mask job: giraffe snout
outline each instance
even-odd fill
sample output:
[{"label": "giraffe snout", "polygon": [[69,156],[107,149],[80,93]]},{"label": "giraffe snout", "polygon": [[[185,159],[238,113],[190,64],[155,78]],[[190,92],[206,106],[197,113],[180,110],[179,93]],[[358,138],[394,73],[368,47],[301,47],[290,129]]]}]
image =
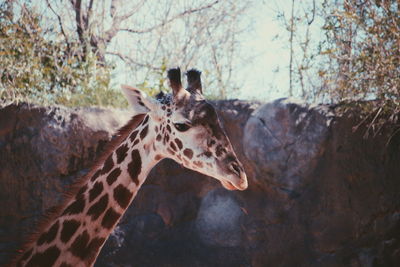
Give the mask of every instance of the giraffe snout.
[{"label": "giraffe snout", "polygon": [[238,180],[235,184],[234,182],[235,187],[240,190],[244,190],[247,189],[248,186],[247,177],[245,173],[244,169],[241,163],[236,160],[229,163],[229,170],[237,176]]},{"label": "giraffe snout", "polygon": [[232,161],[229,165],[230,170],[236,174],[240,177],[241,172],[243,172],[243,168],[235,161],[233,163]]}]

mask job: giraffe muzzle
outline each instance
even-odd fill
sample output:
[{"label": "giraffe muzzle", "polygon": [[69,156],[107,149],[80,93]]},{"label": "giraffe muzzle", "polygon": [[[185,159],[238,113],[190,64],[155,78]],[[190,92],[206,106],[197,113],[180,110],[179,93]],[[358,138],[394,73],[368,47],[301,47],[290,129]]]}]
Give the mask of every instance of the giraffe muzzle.
[{"label": "giraffe muzzle", "polygon": [[247,177],[244,171],[242,171],[240,177],[240,181],[237,187],[237,189],[242,191],[248,188],[248,184]]},{"label": "giraffe muzzle", "polygon": [[248,185],[247,177],[243,168],[240,163],[236,162],[238,161],[234,161],[229,164],[229,169],[233,175],[231,175],[235,177],[234,178],[227,181],[223,181],[222,184],[224,187],[230,190],[242,190],[240,191],[247,189]]},{"label": "giraffe muzzle", "polygon": [[230,170],[233,172],[239,177],[241,176],[241,172],[243,172],[243,170],[237,162],[231,162],[229,166]]}]

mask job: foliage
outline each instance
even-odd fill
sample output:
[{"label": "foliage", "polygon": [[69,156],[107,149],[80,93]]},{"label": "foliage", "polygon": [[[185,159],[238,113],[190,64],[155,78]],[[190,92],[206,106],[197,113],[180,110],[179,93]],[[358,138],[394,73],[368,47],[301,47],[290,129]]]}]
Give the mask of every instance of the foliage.
[{"label": "foliage", "polygon": [[[249,6],[250,1],[200,1],[196,0],[184,1],[95,1],[83,0],[55,1],[36,1],[14,0],[0,4],[0,65],[0,100],[3,102],[27,100],[43,104],[86,105],[123,106],[127,104],[119,90],[112,90],[111,81],[123,82],[123,76],[135,81],[145,81],[137,86],[152,95],[164,88],[166,66],[170,67],[181,66],[183,70],[194,66],[209,72],[205,81],[206,87],[217,87],[217,95],[224,98],[238,86],[232,80],[236,61],[240,60],[238,37],[244,28],[240,22]],[[110,59],[114,63],[112,68]]]},{"label": "foliage", "polygon": [[68,106],[87,106],[91,105],[108,106],[126,106],[122,94],[109,88],[111,67],[103,64],[99,65],[96,55],[89,53],[83,57],[77,44],[70,43],[68,44],[59,39],[53,34],[53,38],[49,38],[49,33],[52,29],[42,29],[40,24],[41,16],[23,4],[19,16],[5,3],[0,6],[0,67],[0,98],[1,102],[28,101],[41,104],[62,104]]},{"label": "foliage", "polygon": [[[393,0],[329,0],[319,1],[313,0],[302,2],[296,2],[297,12],[292,12],[290,19],[279,14],[290,35],[296,37],[289,40],[300,47],[300,51],[291,49],[290,73],[293,78],[293,91],[301,91],[300,95],[309,100],[322,102],[338,103],[336,111],[343,112],[354,110],[358,110],[360,123],[367,123],[368,132],[375,134],[388,122],[399,123],[400,105],[400,2]],[[313,42],[310,33],[311,24],[316,23],[322,30],[323,36],[317,42]],[[295,6],[292,1],[292,11]],[[297,65],[292,67],[292,62]]]},{"label": "foliage", "polygon": [[391,105],[400,105],[400,5],[395,1],[345,1],[340,5],[331,8],[326,4],[325,24],[323,28],[326,35],[326,40],[324,44],[322,53],[325,57],[327,64],[323,65],[319,71],[319,75],[323,81],[329,95],[335,102],[348,99],[359,100],[375,99],[384,101]]},{"label": "foliage", "polygon": [[321,53],[324,58],[324,63],[318,71],[320,76],[324,91],[320,93],[327,95],[334,102],[343,102],[339,110],[344,112],[363,102],[364,110],[359,114],[361,122],[368,125],[365,137],[371,134],[376,135],[388,123],[399,123],[400,105],[400,3],[395,1],[364,1],[354,0],[350,1],[344,0],[340,5],[330,6],[325,0],[325,24],[323,28],[327,40],[323,43]]}]

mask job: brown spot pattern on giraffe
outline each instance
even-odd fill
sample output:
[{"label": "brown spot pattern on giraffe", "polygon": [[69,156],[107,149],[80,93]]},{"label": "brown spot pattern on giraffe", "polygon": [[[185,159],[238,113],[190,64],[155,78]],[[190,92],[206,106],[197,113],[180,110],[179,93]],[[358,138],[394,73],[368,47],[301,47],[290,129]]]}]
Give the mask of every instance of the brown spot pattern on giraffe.
[{"label": "brown spot pattern on giraffe", "polygon": [[173,151],[177,151],[177,149],[174,143],[174,142],[171,141],[170,144],[170,146]]},{"label": "brown spot pattern on giraffe", "polygon": [[85,200],[83,197],[83,195],[79,195],[81,196],[79,197],[65,209],[62,215],[73,214],[77,214],[83,211],[83,210],[85,206]]},{"label": "brown spot pattern on giraffe", "polygon": [[157,154],[154,159],[157,160],[157,161],[162,159],[162,156],[159,154]]},{"label": "brown spot pattern on giraffe", "polygon": [[148,125],[147,125],[141,130],[140,134],[140,138],[143,140],[146,136],[148,132]]},{"label": "brown spot pattern on giraffe", "polygon": [[118,186],[114,188],[113,195],[113,196],[116,201],[121,207],[125,209],[129,204],[130,201],[133,196],[133,195],[126,187],[121,184],[118,185]]},{"label": "brown spot pattern on giraffe", "polygon": [[222,145],[218,145],[216,149],[216,156],[218,157],[222,156],[223,153],[226,153],[225,147],[224,149]]},{"label": "brown spot pattern on giraffe", "polygon": [[107,211],[102,220],[101,225],[106,228],[109,229],[111,229],[117,221],[120,218],[121,214],[117,213],[111,206]]},{"label": "brown spot pattern on giraffe", "polygon": [[183,153],[187,158],[192,159],[193,155],[193,151],[190,149],[185,149],[183,152]]},{"label": "brown spot pattern on giraffe", "polygon": [[87,184],[83,186],[78,192],[76,196],[76,199],[82,198],[84,193],[85,193],[88,188]]},{"label": "brown spot pattern on giraffe", "polygon": [[59,221],[57,220],[50,228],[49,230],[41,235],[37,241],[37,243],[39,246],[43,244],[44,243],[51,243],[55,238],[58,232],[59,226]]},{"label": "brown spot pattern on giraffe", "polygon": [[103,183],[101,181],[97,181],[89,191],[89,202],[93,201],[94,199],[102,193],[103,189]]},{"label": "brown spot pattern on giraffe", "polygon": [[117,179],[120,175],[121,173],[121,169],[119,168],[114,169],[106,178],[108,185],[112,185]]},{"label": "brown spot pattern on giraffe", "polygon": [[95,181],[100,175],[102,171],[103,170],[99,170],[92,176],[91,181]]},{"label": "brown spot pattern on giraffe", "polygon": [[101,174],[105,174],[107,173],[113,168],[114,164],[113,159],[112,160],[113,153],[111,153],[106,160],[102,169]]},{"label": "brown spot pattern on giraffe", "polygon": [[127,144],[124,144],[120,146],[116,151],[117,158],[117,162],[118,164],[122,162],[125,158],[127,155],[128,149],[129,149]]},{"label": "brown spot pattern on giraffe", "polygon": [[132,145],[133,146],[134,146],[139,143],[139,139],[138,139],[134,141]]},{"label": "brown spot pattern on giraffe", "polygon": [[87,213],[87,215],[89,215],[91,216],[93,221],[97,219],[105,210],[108,204],[108,196],[109,195],[105,194],[95,203],[90,207]]},{"label": "brown spot pattern on giraffe", "polygon": [[209,151],[207,151],[203,154],[207,157],[211,157],[212,155],[213,154]]},{"label": "brown spot pattern on giraffe", "polygon": [[25,265],[27,266],[38,267],[36,266],[45,267],[49,267],[53,266],[53,265],[58,258],[61,252],[60,249],[55,246],[51,246],[43,252],[34,254],[27,264]]},{"label": "brown spot pattern on giraffe", "polygon": [[142,125],[144,125],[148,122],[149,118],[148,114],[144,119],[142,123]]},{"label": "brown spot pattern on giraffe", "polygon": [[142,162],[141,161],[141,157],[139,151],[136,149],[134,149],[131,153],[132,159],[132,163],[131,161],[128,165],[128,172],[131,178],[136,185],[140,184],[139,183],[138,176],[140,174],[141,170],[141,166]]},{"label": "brown spot pattern on giraffe", "polygon": [[75,233],[79,227],[80,223],[76,220],[67,220],[63,222],[60,238],[63,243],[67,243]]},{"label": "brown spot pattern on giraffe", "polygon": [[183,148],[183,145],[180,139],[176,138],[174,139],[176,140],[174,140],[180,150],[181,149]]},{"label": "brown spot pattern on giraffe", "polygon": [[88,262],[92,261],[93,259],[96,255],[98,250],[104,242],[106,240],[103,238],[99,238],[95,237],[90,242],[90,237],[86,230],[84,232],[77,237],[71,245],[70,249],[69,250],[72,254],[79,258]]},{"label": "brown spot pattern on giraffe", "polygon": [[162,137],[159,133],[156,138],[157,141],[161,141]]},{"label": "brown spot pattern on giraffe", "polygon": [[138,133],[138,130],[135,131],[131,134],[129,138],[130,138],[130,139],[132,143],[135,139]]},{"label": "brown spot pattern on giraffe", "polygon": [[169,135],[167,134],[165,134],[163,142],[165,144],[169,142]]}]

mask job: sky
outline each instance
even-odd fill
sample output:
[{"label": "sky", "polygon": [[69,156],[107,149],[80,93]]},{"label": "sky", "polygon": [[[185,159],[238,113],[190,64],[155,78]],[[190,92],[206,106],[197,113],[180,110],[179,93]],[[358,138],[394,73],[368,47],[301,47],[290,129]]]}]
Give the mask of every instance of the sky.
[{"label": "sky", "polygon": [[[244,84],[238,98],[248,99],[271,100],[289,96],[289,63],[290,59],[289,36],[289,32],[284,27],[281,20],[277,19],[278,11],[284,13],[286,18],[290,18],[292,0],[271,0],[269,1],[260,1],[251,11],[250,16],[253,20],[253,30],[243,37],[242,41],[245,52],[249,54],[253,53],[256,55],[251,63],[245,66],[246,84]],[[316,15],[314,20],[310,27],[310,34],[311,38],[310,45],[314,47],[321,39],[323,34],[322,29],[323,21]],[[312,5],[310,0],[306,0],[301,2],[295,1],[295,16],[304,12],[311,13]],[[296,25],[299,36],[295,37],[297,42],[302,41],[298,38],[304,38],[305,27],[301,24]],[[300,52],[300,48],[298,44],[294,44],[294,53]],[[316,0],[316,9],[323,2]],[[296,90],[294,90],[294,96],[296,96]]]},{"label": "sky", "polygon": [[[289,36],[277,20],[276,17],[275,8],[270,4],[259,3],[253,8],[250,16],[253,20],[253,30],[246,34],[242,40],[243,44],[244,53],[255,55],[251,63],[245,66],[246,83],[243,86],[238,98],[245,98],[269,100],[288,96],[289,79],[287,67],[290,55],[288,47],[285,46],[285,41],[287,41]],[[289,10],[291,6],[286,4],[290,2],[286,0],[281,2],[285,10]],[[276,68],[280,68],[280,72],[275,72]],[[280,39],[275,37],[280,35]],[[287,39],[283,37],[287,35]]]}]

